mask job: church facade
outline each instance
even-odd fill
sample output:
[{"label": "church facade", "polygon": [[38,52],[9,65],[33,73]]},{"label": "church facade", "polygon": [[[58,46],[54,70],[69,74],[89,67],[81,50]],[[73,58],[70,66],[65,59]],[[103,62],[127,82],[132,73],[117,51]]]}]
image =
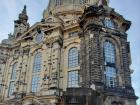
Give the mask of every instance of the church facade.
[{"label": "church facade", "polygon": [[50,0],[47,9],[43,13],[43,19],[32,26],[29,26],[26,5],[23,10],[19,15],[18,20],[14,20],[14,33],[9,35],[8,39],[3,40],[0,45],[0,105],[136,105],[137,96],[136,96],[131,83],[131,75],[132,71],[130,68],[131,63],[130,44],[127,40],[127,30],[131,27],[131,22],[127,20],[121,15],[117,13],[114,9],[108,6],[108,0]]}]

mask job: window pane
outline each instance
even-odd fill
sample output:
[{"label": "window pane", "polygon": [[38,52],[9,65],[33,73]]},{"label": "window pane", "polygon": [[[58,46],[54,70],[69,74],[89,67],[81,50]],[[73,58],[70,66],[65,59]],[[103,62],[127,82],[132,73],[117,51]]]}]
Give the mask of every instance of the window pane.
[{"label": "window pane", "polygon": [[56,0],[56,5],[61,5],[61,0]]},{"label": "window pane", "polygon": [[80,0],[80,3],[85,3],[85,0]]},{"label": "window pane", "polygon": [[8,96],[11,96],[13,94],[14,90],[14,82],[10,82],[9,89]]},{"label": "window pane", "polygon": [[104,44],[104,48],[105,62],[108,63],[115,63],[115,46],[111,43],[108,41],[107,40]]},{"label": "window pane", "polygon": [[41,69],[42,58],[41,53],[38,53],[35,55],[34,62],[33,72],[39,72]]},{"label": "window pane", "polygon": [[12,69],[12,73],[11,78],[12,80],[16,80],[16,76],[17,68],[17,63],[15,63],[14,65],[13,63]]},{"label": "window pane", "polygon": [[38,92],[40,89],[40,80],[41,80],[39,75],[33,75],[32,78],[32,92]]},{"label": "window pane", "polygon": [[106,81],[106,86],[109,87],[115,87],[117,74],[116,73],[116,69],[113,67],[106,67],[105,75]]},{"label": "window pane", "polygon": [[113,21],[109,19],[105,19],[104,22],[105,27],[111,28],[115,28],[114,22]]},{"label": "window pane", "polygon": [[73,37],[78,36],[78,31],[73,31],[75,32],[70,32],[69,35],[69,37]]},{"label": "window pane", "polygon": [[79,63],[78,59],[79,61],[78,56],[78,52],[77,48],[73,48],[69,50],[68,60],[68,64],[69,68],[73,68],[78,66],[79,65],[78,61]]},{"label": "window pane", "polygon": [[43,33],[39,33],[36,35],[36,39],[35,39],[37,43],[41,43],[43,39]]},{"label": "window pane", "polygon": [[78,71],[76,70],[77,71],[72,71],[68,72],[68,87],[78,87],[79,79]]}]

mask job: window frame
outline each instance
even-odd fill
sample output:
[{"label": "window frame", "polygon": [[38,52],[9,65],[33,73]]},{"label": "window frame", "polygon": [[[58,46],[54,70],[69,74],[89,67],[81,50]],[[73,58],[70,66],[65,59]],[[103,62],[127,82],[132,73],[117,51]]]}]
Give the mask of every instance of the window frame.
[{"label": "window frame", "polygon": [[16,80],[17,77],[16,76],[17,72],[16,74],[17,70],[17,64],[18,66],[17,62],[12,65],[12,66],[11,79],[12,80]]},{"label": "window frame", "polygon": [[[104,40],[103,47],[104,60],[105,64],[105,69],[104,73],[105,77],[105,85],[108,87],[113,88],[117,86],[117,76],[116,61],[116,48],[114,44],[110,41],[108,40],[106,40],[105,42]],[[110,45],[107,45],[108,44]],[[113,53],[115,54],[112,54]]]},{"label": "window frame", "polygon": [[103,25],[108,28],[113,29],[115,29],[116,28],[115,23],[112,19],[108,18],[105,18],[103,21]]},{"label": "window frame", "polygon": [[39,52],[35,54],[34,59],[33,68],[32,72],[35,73],[36,72],[40,72],[42,68],[42,54]]},{"label": "window frame", "polygon": [[[104,61],[106,64],[109,64],[110,63],[110,64],[116,64],[116,49],[115,49],[115,45],[111,41],[107,40],[104,42],[104,44],[103,44],[103,51],[104,51]],[[105,46],[105,43],[109,44],[109,45]],[[109,47],[112,47],[112,48],[109,48]],[[111,54],[110,58],[109,56]],[[111,53],[113,52],[114,54]],[[108,60],[109,58],[110,60]],[[113,56],[114,56],[114,59]],[[108,52],[110,52],[108,53]],[[106,58],[106,57],[108,57]],[[106,54],[107,54],[107,55]],[[111,58],[111,59],[110,59]]]},{"label": "window frame", "polygon": [[[68,68],[70,69],[75,68],[79,66],[79,52],[77,48],[78,47],[73,47],[69,49],[68,56]],[[73,51],[71,50],[75,50],[75,52]]]},{"label": "window frame", "polygon": [[[79,87],[79,81],[80,79],[79,74],[79,70],[70,70],[72,71],[68,71],[68,79],[67,86],[68,88],[75,87]],[[70,73],[71,73],[72,74],[70,74]],[[73,75],[73,73],[74,73],[74,74]],[[71,75],[71,78],[70,76]],[[74,78],[74,79],[73,80],[73,78]]]},{"label": "window frame", "polygon": [[33,74],[32,77],[32,82],[31,87],[32,85],[31,90],[33,92],[38,92],[40,90],[41,82],[40,84],[41,80],[40,74]]},{"label": "window frame", "polygon": [[[41,82],[41,78],[42,64],[42,53],[41,52],[37,52],[34,56],[34,59],[32,71],[32,77],[31,86],[31,90],[32,92],[36,92],[40,91]],[[35,80],[37,81],[34,81]]]},{"label": "window frame", "polygon": [[[17,78],[16,74],[17,75],[16,71],[17,73],[18,62],[14,62],[16,63],[13,63],[11,73],[9,85],[8,93],[8,97],[12,96],[14,91],[15,86],[15,82]],[[13,85],[10,84],[14,83],[13,84]],[[12,91],[11,89],[12,87]]]},{"label": "window frame", "polygon": [[68,33],[69,37],[69,38],[78,36],[78,31],[73,31]]},{"label": "window frame", "polygon": [[79,0],[80,2],[80,4],[84,4],[86,0]]},{"label": "window frame", "polygon": [[56,0],[56,6],[57,6],[61,5],[62,1],[60,0]]},{"label": "window frame", "polygon": [[15,85],[15,81],[10,81],[9,86],[8,93],[8,97],[12,96],[14,91]]},{"label": "window frame", "polygon": [[35,38],[35,42],[38,44],[42,42],[44,37],[44,33],[41,31],[42,32],[37,32]]},{"label": "window frame", "polygon": [[116,87],[116,83],[117,73],[116,69],[113,67],[106,66],[105,69],[105,74],[106,86],[112,88]]}]

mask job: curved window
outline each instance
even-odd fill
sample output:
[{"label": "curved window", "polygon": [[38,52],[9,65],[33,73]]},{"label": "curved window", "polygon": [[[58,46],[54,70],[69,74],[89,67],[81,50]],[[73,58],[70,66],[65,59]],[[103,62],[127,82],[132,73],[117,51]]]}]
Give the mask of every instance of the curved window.
[{"label": "curved window", "polygon": [[42,58],[41,53],[37,53],[35,56],[34,60],[33,71],[34,72],[39,72],[41,69]]},{"label": "curved window", "polygon": [[116,60],[115,62],[116,58],[115,47],[111,42],[107,41],[105,42],[104,43],[104,54],[105,68],[105,82],[107,87],[115,87],[116,85],[117,72],[116,71],[116,63],[115,65]]},{"label": "curved window", "polygon": [[110,28],[115,28],[115,26],[114,22],[110,19],[105,19],[104,22],[104,26]]},{"label": "curved window", "polygon": [[17,63],[14,63],[12,67],[12,69],[11,80],[15,80],[16,78],[17,67]]},{"label": "curved window", "polygon": [[78,56],[78,52],[77,48],[72,48],[69,50],[68,59],[68,67],[71,68],[77,67],[79,65]]},{"label": "curved window", "polygon": [[104,43],[104,50],[105,62],[108,63],[106,62],[111,63],[115,63],[115,47],[111,42],[107,41]]}]

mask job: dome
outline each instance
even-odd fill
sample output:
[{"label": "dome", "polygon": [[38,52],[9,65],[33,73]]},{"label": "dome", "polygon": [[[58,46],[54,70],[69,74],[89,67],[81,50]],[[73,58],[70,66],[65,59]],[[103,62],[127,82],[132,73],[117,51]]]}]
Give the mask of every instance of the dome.
[{"label": "dome", "polygon": [[98,3],[100,1],[98,0],[49,0],[49,3],[48,7],[44,12],[43,17],[46,18],[47,18],[51,11],[52,14],[61,14],[72,13],[76,13],[80,14],[78,13],[82,14],[84,10],[84,5],[93,5]]},{"label": "dome", "polygon": [[62,15],[74,13],[78,14],[82,14],[84,12],[85,6],[87,7],[93,5],[108,5],[109,1],[110,0],[49,0],[49,4],[47,8],[44,12],[43,14],[43,18],[46,19],[49,15],[50,13],[56,15]]}]

